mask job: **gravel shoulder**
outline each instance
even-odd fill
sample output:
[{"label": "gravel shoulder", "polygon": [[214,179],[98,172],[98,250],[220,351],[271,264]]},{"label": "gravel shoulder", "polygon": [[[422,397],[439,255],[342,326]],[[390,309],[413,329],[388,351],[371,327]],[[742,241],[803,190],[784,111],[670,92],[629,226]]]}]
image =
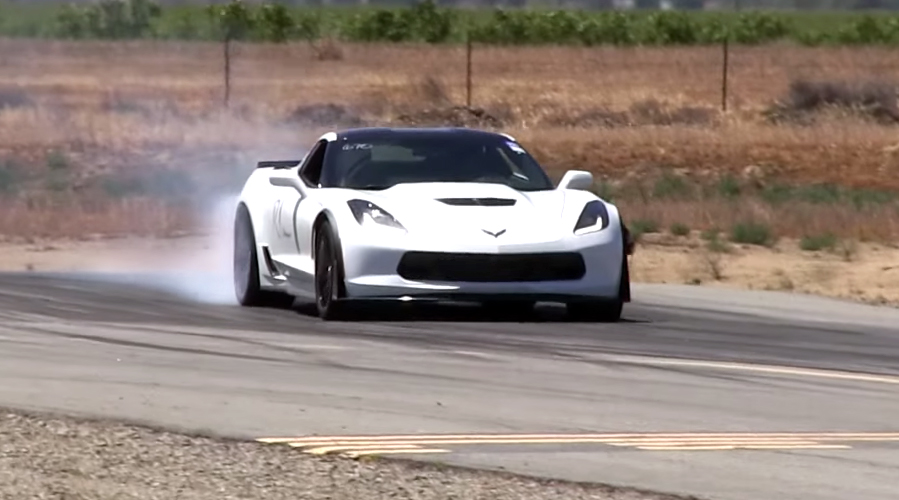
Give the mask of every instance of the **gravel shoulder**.
[{"label": "gravel shoulder", "polygon": [[536,479],[501,472],[481,471],[430,463],[382,458],[354,459],[306,455],[288,447],[185,434],[115,422],[3,410],[0,416],[0,499],[48,498],[69,500],[92,499],[143,499],[166,498],[195,499],[367,499],[507,499],[678,500],[691,498],[609,486]]}]

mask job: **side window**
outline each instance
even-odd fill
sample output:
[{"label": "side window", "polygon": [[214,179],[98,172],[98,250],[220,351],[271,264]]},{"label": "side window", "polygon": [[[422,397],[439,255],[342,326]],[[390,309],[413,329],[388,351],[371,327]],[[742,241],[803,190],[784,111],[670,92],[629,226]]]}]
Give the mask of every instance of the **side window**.
[{"label": "side window", "polygon": [[317,187],[320,179],[326,150],[328,143],[324,139],[316,144],[301,168],[299,175],[304,182],[311,187]]}]

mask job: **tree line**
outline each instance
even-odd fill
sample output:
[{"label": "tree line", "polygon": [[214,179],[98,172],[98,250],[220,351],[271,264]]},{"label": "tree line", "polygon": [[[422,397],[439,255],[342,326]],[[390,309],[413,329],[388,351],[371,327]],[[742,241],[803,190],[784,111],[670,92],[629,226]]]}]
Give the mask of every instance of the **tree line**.
[{"label": "tree line", "polygon": [[[431,0],[423,0],[406,7],[368,7],[353,9],[290,7],[281,2],[249,3],[239,0],[193,7],[165,6],[152,0],[100,0],[86,4],[65,4],[47,12],[27,34],[52,38],[81,39],[132,39],[149,38],[195,40],[231,39],[252,41],[281,42],[329,37],[355,42],[401,42],[456,43],[470,39],[478,43],[519,45],[524,44],[615,45],[699,45],[720,43],[726,39],[741,44],[757,44],[786,40],[806,45],[841,44],[899,44],[899,17],[883,14],[861,14],[830,17],[825,23],[814,16],[776,11],[714,12],[693,13],[685,10],[649,11],[582,11],[566,9],[455,9]],[[16,36],[12,33],[0,22],[0,35]]]}]

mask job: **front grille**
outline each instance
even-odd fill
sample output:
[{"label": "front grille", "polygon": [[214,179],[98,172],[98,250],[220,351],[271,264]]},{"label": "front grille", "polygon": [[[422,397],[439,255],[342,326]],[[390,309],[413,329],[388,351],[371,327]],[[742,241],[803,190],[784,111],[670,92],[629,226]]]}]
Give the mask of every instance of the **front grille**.
[{"label": "front grille", "polygon": [[446,204],[454,206],[513,206],[517,203],[515,199],[489,198],[444,198],[437,200]]},{"label": "front grille", "polygon": [[515,282],[538,281],[574,280],[582,278],[586,271],[582,256],[578,253],[497,254],[444,253],[440,252],[406,252],[398,265],[398,274],[405,279],[429,281],[489,282]]}]

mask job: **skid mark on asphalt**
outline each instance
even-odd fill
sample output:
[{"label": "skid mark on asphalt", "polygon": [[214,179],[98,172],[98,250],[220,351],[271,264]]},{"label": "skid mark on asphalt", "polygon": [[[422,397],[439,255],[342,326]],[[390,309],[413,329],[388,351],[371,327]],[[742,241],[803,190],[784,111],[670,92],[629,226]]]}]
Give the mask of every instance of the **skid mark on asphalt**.
[{"label": "skid mark on asphalt", "polygon": [[849,449],[853,443],[873,442],[878,443],[899,442],[899,432],[814,432],[786,433],[614,433],[592,434],[482,434],[338,436],[271,437],[256,439],[260,442],[270,444],[285,444],[310,454],[337,454],[353,457],[370,455],[450,453],[448,446],[575,445],[591,444],[648,451],[711,451],[734,450],[796,450]]}]

